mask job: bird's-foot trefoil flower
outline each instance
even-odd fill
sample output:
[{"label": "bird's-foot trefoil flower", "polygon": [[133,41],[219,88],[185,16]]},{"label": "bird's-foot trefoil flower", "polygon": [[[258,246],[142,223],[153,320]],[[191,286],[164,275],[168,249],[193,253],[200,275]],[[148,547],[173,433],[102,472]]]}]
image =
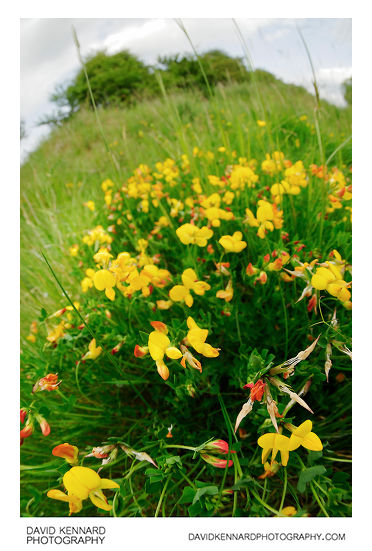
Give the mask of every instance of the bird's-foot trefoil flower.
[{"label": "bird's-foot trefoil flower", "polygon": [[287,465],[289,457],[289,451],[291,450],[290,443],[290,439],[282,434],[274,433],[267,433],[258,438],[258,445],[263,448],[262,455],[262,462],[264,465],[271,451],[272,452],[271,465],[274,461],[278,451],[280,451],[281,457],[281,461],[283,466]]},{"label": "bird's-foot trefoil flower", "polygon": [[188,307],[191,307],[193,303],[193,298],[190,292],[191,290],[198,295],[202,296],[206,291],[210,289],[210,285],[207,283],[202,281],[198,281],[197,275],[193,269],[189,268],[184,271],[182,275],[182,279],[183,285],[175,285],[169,292],[169,296],[172,301],[176,302],[180,302],[184,301]]},{"label": "bird's-foot trefoil flower", "polygon": [[297,449],[301,445],[307,449],[313,451],[320,451],[323,449],[323,445],[320,439],[315,433],[311,432],[312,426],[312,420],[306,420],[298,427],[295,426],[289,423],[285,423],[285,427],[292,432],[289,445],[290,447],[290,451]]},{"label": "bird's-foot trefoil flower", "polygon": [[181,358],[183,354],[177,347],[171,346],[171,342],[168,336],[167,337],[168,329],[164,322],[154,321],[150,323],[155,330],[149,334],[148,343],[148,347],[139,347],[137,344],[134,351],[135,356],[140,357],[145,355],[148,351],[153,359],[156,363],[158,374],[165,380],[167,380],[169,376],[169,370],[164,361],[164,355],[171,359],[177,359]]},{"label": "bird's-foot trefoil flower", "polygon": [[79,512],[82,508],[82,501],[89,498],[95,506],[106,511],[110,511],[112,507],[108,502],[102,491],[104,489],[109,489],[120,488],[117,483],[109,479],[101,479],[99,475],[93,470],[87,467],[73,466],[63,477],[63,483],[67,491],[67,494],[57,489],[48,490],[47,496],[53,499],[64,501],[69,503],[70,514]]},{"label": "bird's-foot trefoil flower", "polygon": [[205,342],[207,338],[208,334],[208,329],[201,329],[196,323],[190,315],[187,319],[187,325],[189,329],[186,340],[197,352],[207,357],[217,357],[219,354],[219,349],[213,347],[209,344]]},{"label": "bird's-foot trefoil flower", "polygon": [[181,242],[186,245],[191,244],[195,244],[199,246],[199,247],[203,247],[207,245],[207,241],[213,236],[213,231],[206,226],[199,228],[192,224],[188,223],[179,227],[176,231],[176,233]]},{"label": "bird's-foot trefoil flower", "polygon": [[219,242],[225,250],[227,252],[232,252],[239,253],[247,246],[246,242],[242,240],[243,235],[241,231],[237,231],[232,235],[225,235],[220,238]]},{"label": "bird's-foot trefoil flower", "polygon": [[88,351],[82,358],[82,360],[86,360],[90,359],[93,360],[97,358],[102,352],[102,347],[100,346],[96,347],[96,340],[95,338],[90,341],[90,342],[88,346]]}]

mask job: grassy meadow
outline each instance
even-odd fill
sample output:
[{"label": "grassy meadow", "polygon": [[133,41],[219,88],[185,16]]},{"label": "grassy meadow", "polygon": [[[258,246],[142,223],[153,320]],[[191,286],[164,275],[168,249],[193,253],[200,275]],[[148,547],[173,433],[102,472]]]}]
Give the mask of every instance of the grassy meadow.
[{"label": "grassy meadow", "polygon": [[83,109],[52,132],[21,168],[21,516],[43,516],[227,516],[271,517],[280,516],[351,516],[351,107],[341,108],[320,101],[300,87],[256,80],[216,87],[210,98],[196,91],[163,92],[163,97],[145,100],[127,108]]}]

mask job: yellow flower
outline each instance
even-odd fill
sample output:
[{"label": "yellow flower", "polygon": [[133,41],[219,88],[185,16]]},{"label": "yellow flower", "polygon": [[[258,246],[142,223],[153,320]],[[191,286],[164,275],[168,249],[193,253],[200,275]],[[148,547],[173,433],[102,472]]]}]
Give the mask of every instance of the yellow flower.
[{"label": "yellow flower", "polygon": [[231,173],[229,181],[231,189],[235,190],[239,189],[244,190],[245,186],[251,187],[258,181],[258,177],[250,167],[245,166],[235,165]]},{"label": "yellow flower", "polygon": [[92,469],[85,467],[75,466],[65,473],[63,477],[63,483],[67,491],[67,494],[60,490],[54,489],[48,491],[47,496],[53,499],[64,501],[69,503],[70,514],[79,512],[82,508],[82,501],[89,497],[93,504],[97,507],[106,511],[110,511],[112,507],[101,490],[106,489],[120,488],[117,483],[108,479],[101,479],[99,475]]},{"label": "yellow flower", "polygon": [[168,330],[166,325],[155,322],[151,323],[155,330],[149,334],[148,347],[149,352],[152,358],[156,363],[157,369],[160,376],[165,380],[167,380],[169,376],[169,369],[165,364],[163,359],[165,354],[171,359],[177,359],[183,356],[178,348],[171,346],[170,340],[166,334]]},{"label": "yellow flower", "polygon": [[281,461],[283,466],[287,465],[289,457],[289,451],[291,450],[290,443],[290,439],[283,435],[276,433],[267,433],[258,438],[258,445],[263,448],[262,455],[262,463],[264,464],[270,453],[272,450],[272,457],[271,462],[272,464],[279,450],[281,454]]},{"label": "yellow flower", "polygon": [[196,244],[201,247],[207,246],[207,240],[211,238],[214,232],[206,226],[199,228],[192,224],[188,223],[179,227],[176,231],[176,233],[182,243],[186,245],[191,244]]},{"label": "yellow flower", "polygon": [[110,187],[111,189],[114,185],[114,183],[109,179],[107,179],[103,181],[101,185],[101,189],[105,192],[110,191]]},{"label": "yellow flower", "polygon": [[65,332],[65,322],[61,321],[58,326],[57,326],[50,331],[49,332],[46,338],[50,342],[57,342],[60,338],[64,336]]},{"label": "yellow flower", "polygon": [[205,215],[211,223],[212,227],[219,227],[220,225],[220,220],[231,220],[235,217],[231,211],[226,211],[217,207],[210,207],[205,210]]},{"label": "yellow flower", "polygon": [[115,284],[115,276],[109,270],[105,269],[101,269],[94,273],[93,282],[96,289],[101,291],[105,290],[106,297],[113,301],[115,297],[115,292],[113,288]]},{"label": "yellow flower", "polygon": [[86,278],[85,276],[81,282],[81,284],[82,292],[86,293],[87,292],[89,288],[93,287],[93,279],[95,272],[92,268],[88,268],[85,273],[86,273]]},{"label": "yellow flower", "polygon": [[221,198],[219,194],[217,193],[213,193],[208,197],[203,199],[200,204],[202,208],[208,209],[213,207],[217,207],[216,208],[220,207],[221,202]]},{"label": "yellow flower", "polygon": [[289,444],[290,446],[290,451],[297,449],[301,445],[309,450],[316,451],[321,451],[323,447],[322,443],[318,436],[315,433],[311,432],[312,426],[312,420],[307,420],[298,427],[296,427],[290,424],[285,425],[292,433]]},{"label": "yellow flower", "polygon": [[207,283],[202,281],[198,281],[197,276],[194,270],[189,268],[183,272],[182,277],[183,285],[177,285],[172,288],[169,292],[169,296],[172,301],[179,302],[184,301],[188,307],[191,307],[193,303],[193,298],[190,292],[191,289],[198,295],[204,295],[205,291],[210,290],[210,285]]},{"label": "yellow flower", "polygon": [[220,238],[219,242],[224,248],[226,252],[234,252],[238,253],[242,251],[247,245],[246,241],[242,241],[242,234],[240,231],[236,231],[233,235],[225,235]]},{"label": "yellow flower", "polygon": [[79,249],[79,247],[76,243],[69,248],[69,251],[70,255],[74,257],[77,256]]},{"label": "yellow flower", "polygon": [[219,354],[219,349],[214,348],[209,344],[205,342],[207,338],[208,334],[208,330],[199,328],[195,321],[191,317],[187,317],[187,325],[189,329],[187,336],[187,340],[194,349],[199,353],[207,357],[217,357]]},{"label": "yellow flower", "polygon": [[97,358],[102,352],[102,347],[97,347],[96,344],[96,338],[92,339],[88,346],[89,349],[87,353],[83,356],[83,360],[91,359],[93,360]]},{"label": "yellow flower", "polygon": [[283,517],[281,516],[290,517],[294,516],[297,514],[297,510],[292,506],[287,506],[282,509],[277,517]]},{"label": "yellow flower", "polygon": [[87,207],[87,208],[93,212],[95,209],[95,205],[94,201],[90,201],[92,200],[89,201],[82,204]]},{"label": "yellow flower", "polygon": [[104,247],[101,247],[97,253],[93,256],[94,261],[98,264],[104,267],[108,267],[111,258],[113,258],[113,255],[109,253],[108,249]]},{"label": "yellow flower", "polygon": [[346,282],[342,279],[342,274],[338,267],[328,262],[328,267],[320,266],[312,277],[311,284],[315,289],[322,290],[326,290],[333,296],[337,297],[341,302],[345,303],[350,300],[351,294],[348,288],[351,284]]},{"label": "yellow flower", "polygon": [[264,127],[266,126],[266,122],[262,120],[257,120],[257,125],[260,127]]},{"label": "yellow flower", "polygon": [[276,205],[264,200],[259,200],[257,209],[256,218],[250,209],[246,209],[246,217],[244,221],[252,227],[259,227],[257,234],[261,239],[265,238],[267,231],[273,231],[274,229],[279,229],[283,226],[282,211],[279,211]]}]

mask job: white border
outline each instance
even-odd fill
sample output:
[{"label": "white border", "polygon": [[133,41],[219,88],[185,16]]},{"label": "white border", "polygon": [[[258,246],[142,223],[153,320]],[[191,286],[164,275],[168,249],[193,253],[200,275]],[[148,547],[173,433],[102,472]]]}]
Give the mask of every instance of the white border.
[{"label": "white border", "polygon": [[[256,4],[231,0],[227,3],[191,1],[182,6],[169,2],[142,2],[120,4],[112,0],[83,2],[67,0],[57,5],[49,1],[18,2],[17,6],[7,5],[2,20],[2,71],[6,76],[2,88],[3,125],[1,133],[3,161],[2,225],[3,264],[2,281],[3,298],[1,313],[3,344],[3,397],[2,468],[2,515],[3,525],[2,540],[8,537],[12,545],[25,550],[24,538],[26,525],[103,525],[108,527],[109,547],[116,549],[126,548],[185,549],[197,545],[204,549],[241,545],[264,549],[272,546],[309,545],[314,543],[279,542],[263,544],[251,542],[222,542],[200,543],[187,541],[188,531],[275,531],[284,530],[314,532],[323,529],[330,532],[347,531],[347,542],[316,544],[320,549],[331,549],[338,545],[367,549],[369,545],[371,457],[371,416],[368,410],[371,361],[370,344],[370,285],[371,230],[369,225],[371,200],[370,150],[371,142],[370,21],[368,12],[345,1],[314,1],[305,5],[297,1],[271,0]],[[357,211],[357,220],[354,226],[354,265],[356,269],[354,292],[354,391],[353,396],[354,418],[354,443],[357,452],[363,451],[356,459],[357,466],[354,470],[354,517],[349,519],[262,519],[258,518],[228,519],[106,519],[19,519],[18,462],[18,318],[18,281],[19,265],[17,252],[19,231],[18,216],[19,107],[16,92],[19,88],[19,18],[31,18],[82,17],[86,18],[131,17],[242,17],[259,18],[269,16],[275,18],[353,17],[354,127],[354,181],[357,185],[354,207]]]}]

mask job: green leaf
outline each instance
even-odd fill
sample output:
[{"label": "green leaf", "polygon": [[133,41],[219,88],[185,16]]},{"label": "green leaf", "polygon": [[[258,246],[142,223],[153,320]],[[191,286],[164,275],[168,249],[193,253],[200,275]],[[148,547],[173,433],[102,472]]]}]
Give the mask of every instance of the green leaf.
[{"label": "green leaf", "polygon": [[242,488],[248,487],[248,486],[252,485],[252,478],[243,478],[239,480],[232,486],[231,490],[238,490]]},{"label": "green leaf", "polygon": [[311,481],[314,477],[324,474],[326,471],[325,467],[321,465],[317,465],[305,469],[301,472],[299,480],[298,479],[297,489],[302,493],[304,492],[306,488],[306,484]]},{"label": "green leaf", "polygon": [[44,321],[48,316],[48,314],[46,310],[44,309],[46,308],[41,308],[40,315],[38,319],[40,321]]},{"label": "green leaf", "polygon": [[183,492],[178,502],[180,504],[188,503],[192,503],[194,499],[196,491],[190,486],[187,486],[183,488]]},{"label": "green leaf", "polygon": [[182,467],[182,462],[180,457],[175,455],[169,457],[167,457],[165,461],[168,466],[175,464],[180,465],[178,466]]},{"label": "green leaf", "polygon": [[204,508],[201,502],[199,501],[197,502],[192,504],[188,509],[189,516],[192,517],[198,516],[203,510]]},{"label": "green leaf", "polygon": [[206,486],[202,488],[199,488],[196,492],[192,503],[195,504],[204,495],[214,495],[218,494],[218,487],[216,486]]}]

